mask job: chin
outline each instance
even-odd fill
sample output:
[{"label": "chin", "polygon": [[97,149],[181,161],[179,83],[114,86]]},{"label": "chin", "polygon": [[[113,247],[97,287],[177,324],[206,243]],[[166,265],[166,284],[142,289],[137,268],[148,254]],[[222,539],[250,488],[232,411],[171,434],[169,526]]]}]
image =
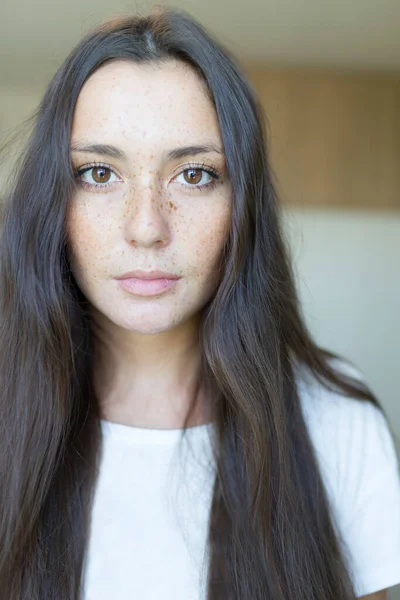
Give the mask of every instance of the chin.
[{"label": "chin", "polygon": [[159,315],[154,314],[150,316],[141,318],[136,316],[134,318],[122,320],[114,321],[116,325],[124,329],[141,334],[156,334],[171,330],[179,326],[182,322],[181,320],[177,321],[167,317],[163,318]]}]

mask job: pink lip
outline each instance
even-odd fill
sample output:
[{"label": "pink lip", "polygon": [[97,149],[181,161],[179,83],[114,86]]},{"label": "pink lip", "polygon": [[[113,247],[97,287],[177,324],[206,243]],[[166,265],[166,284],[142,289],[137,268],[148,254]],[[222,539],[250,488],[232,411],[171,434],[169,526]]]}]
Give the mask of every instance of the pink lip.
[{"label": "pink lip", "polygon": [[124,279],[130,279],[132,278],[145,280],[164,279],[179,279],[180,277],[176,275],[169,273],[161,271],[153,270],[155,271],[144,271],[138,269],[124,274],[115,278],[119,280]]},{"label": "pink lip", "polygon": [[117,278],[120,286],[125,290],[133,294],[140,296],[153,296],[162,294],[176,285],[179,279],[179,278],[172,279],[168,278],[161,278],[147,279],[135,277],[130,277],[126,278]]}]

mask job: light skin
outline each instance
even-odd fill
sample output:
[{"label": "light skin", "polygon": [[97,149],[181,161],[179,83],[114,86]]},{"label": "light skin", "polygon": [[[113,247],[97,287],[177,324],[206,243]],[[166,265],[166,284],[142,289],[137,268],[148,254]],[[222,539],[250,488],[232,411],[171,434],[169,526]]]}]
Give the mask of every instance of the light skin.
[{"label": "light skin", "polygon": [[[211,404],[201,381],[201,352],[198,340],[201,311],[218,286],[222,271],[222,251],[231,227],[232,196],[217,116],[201,79],[190,67],[174,60],[149,66],[118,60],[103,65],[85,83],[77,100],[71,134],[71,159],[74,170],[91,167],[77,178],[77,186],[68,206],[66,226],[72,252],[71,269],[78,285],[89,302],[96,345],[94,383],[103,419],[130,426],[161,429],[180,428],[194,396],[200,400],[189,426],[199,425],[211,421]],[[149,297],[137,296],[122,289],[115,277],[135,269],[168,271],[181,277],[175,287],[160,295]],[[91,144],[113,145],[125,154],[117,159],[102,152],[91,153],[76,149]],[[208,146],[214,149],[196,154],[186,152],[180,158],[167,156],[171,150],[190,146]],[[219,179],[214,178],[205,169],[213,171]],[[83,187],[83,182],[93,185],[90,189]],[[93,167],[93,161],[103,165]]]}]

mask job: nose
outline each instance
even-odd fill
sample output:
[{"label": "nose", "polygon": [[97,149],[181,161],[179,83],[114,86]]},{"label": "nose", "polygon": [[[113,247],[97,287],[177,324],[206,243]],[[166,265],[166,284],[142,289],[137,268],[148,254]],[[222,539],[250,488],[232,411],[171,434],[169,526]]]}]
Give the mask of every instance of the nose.
[{"label": "nose", "polygon": [[170,228],[167,216],[167,210],[168,201],[166,197],[155,180],[145,180],[140,182],[136,181],[132,189],[128,195],[125,216],[125,234],[127,242],[131,245],[136,246],[151,247],[155,245],[160,246],[164,246],[169,242],[170,236]]}]

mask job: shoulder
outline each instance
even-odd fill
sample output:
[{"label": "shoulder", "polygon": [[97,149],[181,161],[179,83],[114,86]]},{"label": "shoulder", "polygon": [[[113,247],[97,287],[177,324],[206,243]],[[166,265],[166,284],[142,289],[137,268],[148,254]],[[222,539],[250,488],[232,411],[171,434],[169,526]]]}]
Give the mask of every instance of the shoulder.
[{"label": "shoulder", "polygon": [[[385,417],[381,410],[370,402],[346,397],[327,389],[314,379],[303,373],[298,382],[298,387],[302,408],[330,502],[335,525],[352,569],[358,596],[366,595],[400,583],[400,573],[398,569],[400,562],[400,477],[399,462],[393,438]],[[348,363],[342,362],[340,366],[343,372],[364,381],[362,372]]]},{"label": "shoulder", "polygon": [[[383,480],[386,474],[396,477],[399,467],[397,454],[392,435],[385,416],[380,408],[368,401],[351,398],[327,389],[315,379],[303,373],[298,380],[298,386],[301,405],[311,438],[322,467],[329,470],[329,478],[336,494],[349,496],[349,485],[354,493],[353,499],[356,508],[360,501],[360,492],[364,495],[365,489],[360,486],[369,482],[369,488]],[[344,373],[365,382],[365,377],[359,369],[343,360],[334,365]]]}]

